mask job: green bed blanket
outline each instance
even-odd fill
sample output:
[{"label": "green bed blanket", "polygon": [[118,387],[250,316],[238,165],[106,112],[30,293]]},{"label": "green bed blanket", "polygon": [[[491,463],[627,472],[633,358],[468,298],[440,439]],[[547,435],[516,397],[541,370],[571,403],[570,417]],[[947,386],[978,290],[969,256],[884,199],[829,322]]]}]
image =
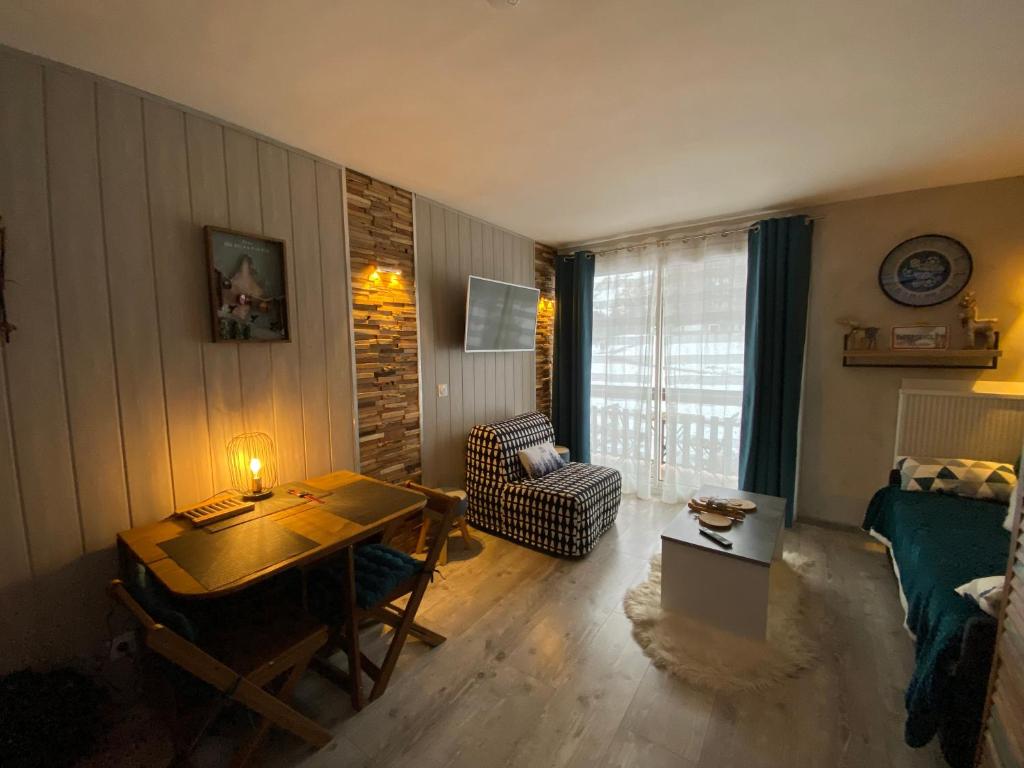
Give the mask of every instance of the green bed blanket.
[{"label": "green bed blanket", "polygon": [[1009,534],[1001,526],[1007,507],[993,503],[932,493],[903,491],[894,485],[879,490],[869,504],[863,527],[888,541],[907,603],[907,628],[915,635],[915,669],[906,692],[905,742],[916,748],[929,742],[938,730],[951,703],[951,683],[960,654],[967,623],[987,617],[972,601],[956,594],[953,589],[976,578],[1001,574],[1005,571],[1009,547]]}]

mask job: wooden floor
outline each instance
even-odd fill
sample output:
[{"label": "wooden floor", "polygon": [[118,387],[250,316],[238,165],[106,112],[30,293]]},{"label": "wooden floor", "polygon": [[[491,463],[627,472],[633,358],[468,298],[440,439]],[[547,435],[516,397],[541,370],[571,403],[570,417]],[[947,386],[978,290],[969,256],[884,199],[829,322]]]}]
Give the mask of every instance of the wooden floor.
[{"label": "wooden floor", "polygon": [[333,729],[338,739],[315,755],[291,738],[279,736],[269,743],[262,760],[268,766],[374,766],[431,768],[462,766],[536,766],[717,768],[943,766],[936,746],[914,751],[902,743],[903,688],[910,674],[913,646],[903,627],[895,581],[883,550],[864,535],[801,524],[787,533],[785,546],[817,561],[810,575],[811,610],[822,652],[820,664],[767,695],[718,696],[695,690],[653,667],[633,640],[621,606],[624,590],[644,578],[648,559],[660,546],[659,533],[680,507],[626,499],[615,527],[592,554],[580,561],[558,560],[479,533],[482,547],[463,557],[460,540],[452,538],[452,558],[428,593],[423,622],[451,638],[435,651],[411,642],[386,696],[359,714],[352,714],[344,694],[311,674],[298,693],[299,705]]},{"label": "wooden floor", "polygon": [[[944,766],[936,745],[916,751],[902,744],[903,690],[911,671],[912,642],[904,631],[894,578],[883,550],[865,535],[802,524],[787,532],[785,546],[815,560],[809,579],[812,618],[822,652],[819,665],[766,695],[714,695],[691,688],[652,666],[633,640],[621,604],[625,590],[645,577],[648,558],[660,548],[659,533],[681,507],[626,499],[615,527],[583,561],[558,560],[479,533],[480,545],[468,553],[454,536],[449,547],[453,558],[431,586],[421,615],[424,623],[449,636],[449,641],[433,651],[411,640],[386,696],[354,715],[343,692],[311,673],[297,691],[297,705],[338,735],[324,750],[315,754],[291,737],[275,733],[258,761],[273,768],[465,767],[710,768]],[[234,748],[230,726],[204,741],[193,762],[202,768],[223,764]],[[378,629],[364,633],[371,647],[384,641]]]}]

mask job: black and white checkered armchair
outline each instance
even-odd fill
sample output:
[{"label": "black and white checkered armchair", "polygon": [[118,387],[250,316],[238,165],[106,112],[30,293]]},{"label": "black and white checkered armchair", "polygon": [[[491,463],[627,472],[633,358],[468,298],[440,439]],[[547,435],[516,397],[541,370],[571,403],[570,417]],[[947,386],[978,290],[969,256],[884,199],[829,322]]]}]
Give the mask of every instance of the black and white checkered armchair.
[{"label": "black and white checkered armchair", "polygon": [[517,456],[520,450],[554,440],[552,424],[541,412],[531,412],[490,424],[475,426],[469,435],[466,466],[467,470],[468,519],[475,526],[522,544],[550,553],[567,556],[582,556],[594,548],[602,534],[614,523],[621,497],[621,476],[617,470],[589,464],[570,463],[540,478],[530,480]]}]

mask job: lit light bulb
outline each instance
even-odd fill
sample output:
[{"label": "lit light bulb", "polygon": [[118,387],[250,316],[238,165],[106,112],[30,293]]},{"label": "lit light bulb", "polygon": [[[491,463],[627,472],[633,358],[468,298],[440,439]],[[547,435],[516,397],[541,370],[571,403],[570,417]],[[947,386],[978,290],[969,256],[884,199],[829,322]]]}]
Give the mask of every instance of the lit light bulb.
[{"label": "lit light bulb", "polygon": [[374,282],[378,282],[381,278],[379,271],[375,267],[371,274],[369,279]]},{"label": "lit light bulb", "polygon": [[257,457],[252,457],[249,464],[249,467],[252,474],[252,492],[257,495],[263,491],[263,483],[260,474],[262,467],[262,461]]}]

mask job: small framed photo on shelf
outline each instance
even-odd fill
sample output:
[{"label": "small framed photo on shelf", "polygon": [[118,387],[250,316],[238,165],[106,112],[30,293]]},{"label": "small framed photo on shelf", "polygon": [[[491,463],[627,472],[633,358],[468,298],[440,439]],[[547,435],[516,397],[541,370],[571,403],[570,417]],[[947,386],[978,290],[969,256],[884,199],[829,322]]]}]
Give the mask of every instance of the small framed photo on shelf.
[{"label": "small framed photo on shelf", "polygon": [[896,326],[892,327],[892,337],[891,350],[945,350],[948,346],[948,325],[934,325],[918,324],[916,325]]},{"label": "small framed photo on shelf", "polygon": [[218,342],[261,342],[290,340],[288,323],[286,250],[284,241],[206,225],[204,229],[209,275],[213,341]]}]

